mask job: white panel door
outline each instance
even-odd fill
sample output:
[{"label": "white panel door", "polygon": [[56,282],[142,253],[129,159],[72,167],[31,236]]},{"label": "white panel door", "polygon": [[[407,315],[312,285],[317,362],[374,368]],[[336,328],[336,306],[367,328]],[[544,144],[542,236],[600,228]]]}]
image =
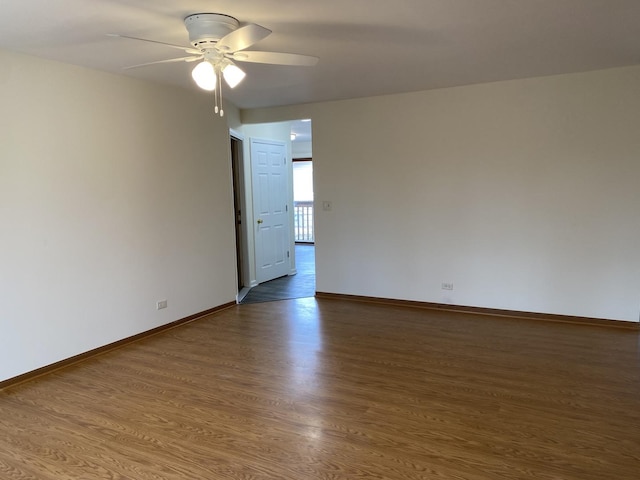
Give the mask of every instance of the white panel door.
[{"label": "white panel door", "polygon": [[254,207],[255,237],[256,281],[260,283],[287,275],[290,269],[289,264],[289,229],[288,196],[289,190],[287,180],[285,145],[282,143],[251,139],[252,184]]}]

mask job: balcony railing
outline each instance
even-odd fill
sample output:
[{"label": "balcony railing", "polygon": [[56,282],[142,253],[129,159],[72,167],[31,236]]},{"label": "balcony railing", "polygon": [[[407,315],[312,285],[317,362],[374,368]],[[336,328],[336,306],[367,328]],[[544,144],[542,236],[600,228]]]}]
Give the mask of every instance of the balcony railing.
[{"label": "balcony railing", "polygon": [[313,201],[298,201],[294,203],[294,232],[295,242],[310,243],[314,243],[313,214]]}]

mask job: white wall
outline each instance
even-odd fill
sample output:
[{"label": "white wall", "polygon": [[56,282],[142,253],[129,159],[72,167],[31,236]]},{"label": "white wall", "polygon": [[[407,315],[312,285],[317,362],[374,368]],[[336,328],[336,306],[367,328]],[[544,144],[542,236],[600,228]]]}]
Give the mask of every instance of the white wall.
[{"label": "white wall", "polygon": [[[212,115],[209,104],[199,94],[39,59],[0,51],[0,310],[0,381],[234,300],[235,294],[235,251],[228,134],[226,122]],[[156,301],[167,299],[168,309],[156,311]]]},{"label": "white wall", "polygon": [[292,158],[296,159],[309,158],[313,158],[312,147],[312,142],[306,142],[298,141],[296,142],[292,142]]},{"label": "white wall", "polygon": [[[316,207],[317,283],[318,291],[620,320],[638,322],[640,309],[640,134],[640,66],[586,73],[503,82],[407,94],[241,112],[244,123],[312,117],[314,128],[314,176],[316,201],[332,200],[334,209],[328,213]],[[453,292],[441,291],[441,282],[454,282]]]}]

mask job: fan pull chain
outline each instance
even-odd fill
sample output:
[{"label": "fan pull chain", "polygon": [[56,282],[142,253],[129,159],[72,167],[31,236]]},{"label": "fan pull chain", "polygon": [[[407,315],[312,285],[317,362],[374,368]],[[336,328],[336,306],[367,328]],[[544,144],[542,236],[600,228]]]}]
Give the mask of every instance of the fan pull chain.
[{"label": "fan pull chain", "polygon": [[219,87],[219,91],[220,111],[220,117],[223,117],[224,115],[223,105],[222,94],[222,79],[223,81],[222,75],[219,75],[219,79],[218,83]]},{"label": "fan pull chain", "polygon": [[217,89],[215,89],[213,93],[214,93],[214,104],[215,106],[214,111],[217,115],[219,110],[218,103]]},{"label": "fan pull chain", "polygon": [[217,73],[214,69],[214,74],[216,78],[216,83],[215,81],[216,86],[213,91],[214,97],[214,110],[215,114],[218,114],[219,110],[218,104],[217,85]]}]

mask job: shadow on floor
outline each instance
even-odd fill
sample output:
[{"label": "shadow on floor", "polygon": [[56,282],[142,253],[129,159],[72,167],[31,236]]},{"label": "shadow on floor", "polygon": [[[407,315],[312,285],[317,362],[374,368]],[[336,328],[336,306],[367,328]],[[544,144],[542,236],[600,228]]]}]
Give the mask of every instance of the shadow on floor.
[{"label": "shadow on floor", "polygon": [[266,302],[271,301],[298,298],[311,297],[315,295],[315,249],[314,245],[305,245],[301,244],[295,246],[296,264],[297,275],[283,277],[263,283],[250,289],[246,296],[242,299],[241,304]]}]

